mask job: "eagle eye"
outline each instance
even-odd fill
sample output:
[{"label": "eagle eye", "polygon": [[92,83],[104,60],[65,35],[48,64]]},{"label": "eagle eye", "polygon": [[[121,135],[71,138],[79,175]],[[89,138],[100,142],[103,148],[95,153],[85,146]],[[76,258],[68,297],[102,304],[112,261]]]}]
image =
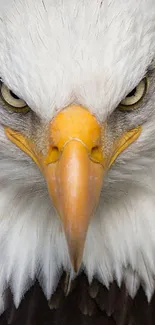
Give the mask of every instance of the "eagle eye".
[{"label": "eagle eye", "polygon": [[24,100],[21,99],[9,89],[2,83],[0,91],[1,98],[6,105],[12,110],[18,113],[25,113],[30,110],[29,109],[29,108]]},{"label": "eagle eye", "polygon": [[120,108],[128,110],[133,108],[142,100],[146,93],[148,84],[148,80],[146,76],[138,85],[137,87],[136,87],[127,95],[125,99],[124,98],[120,104]]}]

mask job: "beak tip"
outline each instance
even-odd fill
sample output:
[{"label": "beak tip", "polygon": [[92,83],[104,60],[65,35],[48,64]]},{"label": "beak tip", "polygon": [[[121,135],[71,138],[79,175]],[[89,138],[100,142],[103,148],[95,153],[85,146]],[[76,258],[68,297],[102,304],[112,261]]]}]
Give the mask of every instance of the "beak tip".
[{"label": "beak tip", "polygon": [[75,273],[79,273],[78,272],[81,266],[81,260],[80,262],[78,258],[75,259],[73,260],[72,258],[71,262],[72,266]]},{"label": "beak tip", "polygon": [[83,248],[81,248],[81,246],[75,248],[73,244],[71,245],[69,245],[69,254],[72,267],[74,272],[77,273],[78,273],[79,270],[81,266],[82,262],[83,252]]}]

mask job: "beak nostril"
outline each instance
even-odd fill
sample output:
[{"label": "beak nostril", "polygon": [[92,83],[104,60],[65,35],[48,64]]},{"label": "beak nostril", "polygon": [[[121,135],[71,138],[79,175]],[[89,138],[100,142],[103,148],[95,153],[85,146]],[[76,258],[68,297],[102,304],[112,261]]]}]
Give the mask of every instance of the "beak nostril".
[{"label": "beak nostril", "polygon": [[52,148],[53,152],[55,152],[59,153],[59,150],[57,146],[53,146]]},{"label": "beak nostril", "polygon": [[45,160],[44,159],[45,164],[49,164],[54,163],[59,160],[61,152],[60,154],[60,152],[57,146],[53,146],[52,148],[51,146],[48,154]]},{"label": "beak nostril", "polygon": [[52,156],[52,160],[55,161],[57,161],[58,160],[60,156],[60,152],[57,146],[53,146],[55,147],[52,147],[52,151],[51,152]]},{"label": "beak nostril", "polygon": [[91,150],[90,154],[90,158],[95,162],[101,162],[103,160],[102,151],[101,147],[99,146],[94,146]]},{"label": "beak nostril", "polygon": [[98,155],[99,150],[99,146],[94,146],[91,151],[91,157],[94,158]]},{"label": "beak nostril", "polygon": [[99,146],[94,146],[91,150],[91,155],[93,155],[97,150],[98,152]]}]

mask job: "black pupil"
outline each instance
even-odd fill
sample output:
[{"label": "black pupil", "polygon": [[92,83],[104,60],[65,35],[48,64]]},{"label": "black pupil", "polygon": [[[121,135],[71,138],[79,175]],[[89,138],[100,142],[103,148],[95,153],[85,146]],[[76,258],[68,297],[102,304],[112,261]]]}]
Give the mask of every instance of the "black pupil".
[{"label": "black pupil", "polygon": [[15,95],[11,90],[10,92],[11,96],[15,99],[19,100],[19,97]]},{"label": "black pupil", "polygon": [[127,96],[127,97],[131,97],[135,95],[136,93],[136,91],[137,87],[135,87]]}]

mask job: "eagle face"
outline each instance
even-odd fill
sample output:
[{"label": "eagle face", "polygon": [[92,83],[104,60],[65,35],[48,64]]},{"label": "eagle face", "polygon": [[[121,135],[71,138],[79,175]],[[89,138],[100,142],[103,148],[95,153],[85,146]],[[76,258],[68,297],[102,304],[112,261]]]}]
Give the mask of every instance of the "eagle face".
[{"label": "eagle face", "polygon": [[12,0],[5,3],[0,0],[1,11],[0,16],[0,143],[0,236],[1,296],[10,283],[17,307],[23,294],[37,277],[48,299],[53,292],[63,269],[73,277],[84,268],[90,282],[95,275],[106,287],[115,278],[119,285],[124,279],[130,295],[134,296],[141,281],[149,299],[154,289],[155,213],[154,195],[155,185],[155,169],[154,165],[155,145],[155,107],[155,5],[153,0],[143,1],[120,1],[116,0],[71,2],[40,0],[27,1]]}]

